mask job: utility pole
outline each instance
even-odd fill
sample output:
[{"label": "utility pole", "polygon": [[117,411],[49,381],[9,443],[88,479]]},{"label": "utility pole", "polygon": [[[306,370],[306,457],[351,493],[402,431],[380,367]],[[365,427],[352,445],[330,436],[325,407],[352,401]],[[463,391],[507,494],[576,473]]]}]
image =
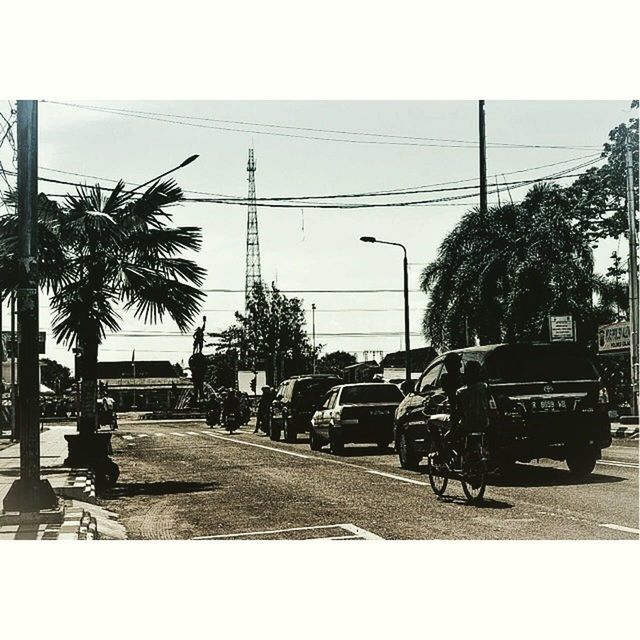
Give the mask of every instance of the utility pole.
[{"label": "utility pole", "polygon": [[485,101],[480,99],[479,104],[479,151],[480,155],[479,159],[480,167],[480,209],[483,216],[487,213],[487,187],[486,164],[486,147],[485,124]]},{"label": "utility pole", "polygon": [[15,290],[10,293],[10,312],[11,316],[10,320],[11,342],[12,349],[11,352],[10,377],[11,393],[11,416],[12,440],[19,440],[19,435],[17,415],[17,400],[16,377],[16,351],[17,347],[16,332],[16,301]]},{"label": "utility pole", "polygon": [[638,268],[636,222],[635,216],[633,159],[630,141],[627,138],[626,152],[625,156],[627,187],[627,197],[629,253],[629,303],[631,327],[630,361],[631,371],[631,407],[633,415],[638,415],[638,397],[639,387],[638,383],[639,369],[638,350],[639,328]]},{"label": "utility pole", "polygon": [[57,507],[57,499],[49,483],[40,479],[39,380],[38,331],[39,327],[38,306],[38,246],[37,223],[38,187],[38,101],[18,101],[17,117],[18,173],[18,273],[17,302],[19,338],[18,352],[20,455],[20,478],[13,483],[4,500],[4,512],[32,513]]},{"label": "utility pole", "polygon": [[313,374],[317,373],[316,372],[316,345],[315,322],[315,313],[316,307],[315,303],[312,303],[312,333],[313,339],[312,337],[313,345]]}]

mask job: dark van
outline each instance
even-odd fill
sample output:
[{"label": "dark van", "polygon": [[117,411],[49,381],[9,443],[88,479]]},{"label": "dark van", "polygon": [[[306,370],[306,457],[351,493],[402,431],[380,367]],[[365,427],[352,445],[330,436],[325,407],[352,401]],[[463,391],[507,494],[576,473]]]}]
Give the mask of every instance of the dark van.
[{"label": "dark van", "polygon": [[282,432],[286,442],[295,442],[298,434],[309,431],[311,420],[320,400],[324,397],[328,390],[342,382],[340,378],[334,375],[326,374],[313,374],[302,376],[296,376],[282,382],[278,388],[270,409],[270,439],[278,441]]},{"label": "dark van", "polygon": [[[586,351],[572,343],[528,343],[524,344],[501,344],[467,348],[453,351],[461,356],[463,365],[472,359],[479,362],[490,392],[490,411],[489,448],[492,459],[500,467],[507,468],[517,461],[528,462],[539,457],[565,461],[575,475],[587,475],[592,472],[603,448],[611,446],[611,437],[607,394],[596,368]],[[427,423],[432,423],[447,427],[450,419],[450,407],[441,383],[446,353],[431,361],[417,382],[414,391],[407,396],[398,408],[395,418],[394,437],[401,467],[415,470],[429,448]]]}]

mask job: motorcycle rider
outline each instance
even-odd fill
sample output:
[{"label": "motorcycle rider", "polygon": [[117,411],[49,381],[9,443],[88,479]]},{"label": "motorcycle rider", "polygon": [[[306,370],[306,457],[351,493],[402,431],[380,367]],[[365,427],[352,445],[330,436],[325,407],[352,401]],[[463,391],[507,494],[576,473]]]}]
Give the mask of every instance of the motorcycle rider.
[{"label": "motorcycle rider", "polygon": [[262,389],[262,394],[258,405],[256,425],[254,432],[255,435],[260,430],[267,434],[268,429],[271,404],[274,396],[273,390],[268,386],[264,386]]}]

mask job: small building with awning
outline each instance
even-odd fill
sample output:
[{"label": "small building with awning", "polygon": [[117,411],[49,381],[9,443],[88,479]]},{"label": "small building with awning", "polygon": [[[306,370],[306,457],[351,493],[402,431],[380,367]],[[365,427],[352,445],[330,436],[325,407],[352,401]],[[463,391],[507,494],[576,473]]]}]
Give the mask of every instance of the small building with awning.
[{"label": "small building with awning", "polygon": [[190,379],[180,374],[168,360],[147,360],[145,361],[117,361],[99,362],[97,368],[100,393],[111,396],[115,401],[117,411],[124,411],[134,409],[142,411],[174,408],[182,396],[193,387]]}]

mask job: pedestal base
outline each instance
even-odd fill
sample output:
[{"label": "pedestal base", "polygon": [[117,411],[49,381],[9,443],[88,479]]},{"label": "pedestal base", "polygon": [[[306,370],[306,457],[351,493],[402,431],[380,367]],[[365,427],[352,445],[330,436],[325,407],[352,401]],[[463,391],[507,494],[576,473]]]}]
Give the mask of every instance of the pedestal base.
[{"label": "pedestal base", "polygon": [[3,502],[3,509],[5,513],[12,513],[27,514],[37,514],[44,511],[49,511],[58,509],[58,499],[51,486],[47,480],[29,480],[17,479],[11,486]]},{"label": "pedestal base", "polygon": [[109,460],[109,456],[112,454],[111,439],[112,433],[92,433],[90,434],[79,434],[65,435],[68,445],[68,456],[64,462],[65,466],[78,467],[85,467],[94,468]]}]

